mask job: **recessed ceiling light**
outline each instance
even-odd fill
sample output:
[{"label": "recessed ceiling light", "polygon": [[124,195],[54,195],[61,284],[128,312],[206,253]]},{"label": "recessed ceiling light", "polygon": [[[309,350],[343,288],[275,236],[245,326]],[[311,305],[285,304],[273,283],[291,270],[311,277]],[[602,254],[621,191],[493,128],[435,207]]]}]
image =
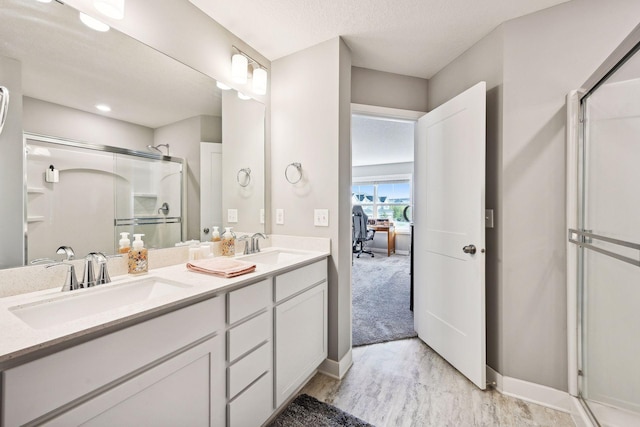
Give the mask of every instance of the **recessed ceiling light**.
[{"label": "recessed ceiling light", "polygon": [[247,100],[251,99],[251,97],[246,95],[241,92],[237,92],[239,93],[237,95],[239,99],[243,100]]},{"label": "recessed ceiling light", "polygon": [[108,31],[110,28],[108,25],[90,16],[80,12],[79,16],[81,21],[87,26],[95,31],[104,32]]},{"label": "recessed ceiling light", "polygon": [[217,80],[216,85],[217,87],[222,90],[230,90],[231,88],[231,87],[222,82],[218,81]]},{"label": "recessed ceiling light", "polygon": [[107,105],[103,104],[99,104],[95,106],[97,109],[103,112],[110,112],[111,110],[111,108]]}]

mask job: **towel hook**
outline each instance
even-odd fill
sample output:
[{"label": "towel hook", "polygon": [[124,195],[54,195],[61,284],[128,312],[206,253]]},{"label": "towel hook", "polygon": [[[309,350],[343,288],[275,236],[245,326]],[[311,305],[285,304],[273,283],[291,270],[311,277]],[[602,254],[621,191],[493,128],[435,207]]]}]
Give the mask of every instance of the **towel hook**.
[{"label": "towel hook", "polygon": [[[237,180],[238,184],[242,187],[246,187],[250,184],[251,178],[251,169],[249,168],[243,168],[238,171],[237,176]],[[241,183],[241,175],[244,174],[244,179]]]},{"label": "towel hook", "polygon": [[[302,168],[301,163],[297,162],[293,162],[288,165],[287,166],[285,170],[285,177],[288,182],[292,184],[295,184],[301,181],[302,177]],[[289,169],[290,167],[294,167],[297,171],[298,177],[297,175],[297,180],[296,178],[290,179],[289,176]]]}]

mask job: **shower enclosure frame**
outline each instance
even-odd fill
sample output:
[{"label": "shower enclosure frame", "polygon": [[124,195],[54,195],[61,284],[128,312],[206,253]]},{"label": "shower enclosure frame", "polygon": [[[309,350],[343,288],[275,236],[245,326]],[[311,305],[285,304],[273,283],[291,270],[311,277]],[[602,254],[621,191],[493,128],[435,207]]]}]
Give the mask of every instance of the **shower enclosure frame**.
[{"label": "shower enclosure frame", "polygon": [[[23,184],[25,197],[24,198],[24,262],[26,263],[28,259],[28,231],[27,194],[28,190],[26,169],[27,165],[27,141],[32,140],[57,145],[113,154],[117,154],[147,159],[177,163],[181,165],[182,174],[180,188],[181,189],[180,206],[181,217],[180,222],[181,234],[183,238],[187,235],[187,181],[184,175],[186,171],[186,163],[185,159],[178,157],[153,153],[106,145],[89,143],[81,141],[51,136],[28,132],[23,132],[23,159],[24,165]],[[114,221],[114,226],[117,225]]]},{"label": "shower enclosure frame", "polygon": [[582,214],[585,208],[585,180],[584,159],[587,154],[583,152],[586,137],[584,101],[635,54],[640,54],[640,24],[634,29],[580,88],[567,94],[566,161],[567,182],[566,193],[567,197],[566,216],[568,238],[566,247],[567,269],[567,305],[568,355],[568,384],[569,394],[577,400],[574,409],[595,426],[601,425],[580,392],[580,384],[582,376],[583,347],[583,329],[582,290],[579,284],[583,279],[583,250],[576,242],[585,242],[589,237],[582,234]]}]

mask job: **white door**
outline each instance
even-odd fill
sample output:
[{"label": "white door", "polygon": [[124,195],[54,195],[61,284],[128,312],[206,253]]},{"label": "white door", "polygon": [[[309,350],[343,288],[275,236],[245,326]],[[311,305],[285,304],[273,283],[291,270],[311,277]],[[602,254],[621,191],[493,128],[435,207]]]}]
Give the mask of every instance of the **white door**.
[{"label": "white door", "polygon": [[211,237],[212,226],[222,226],[222,143],[201,142],[200,150],[200,229],[201,241],[208,241]]},{"label": "white door", "polygon": [[415,165],[414,260],[415,328],[420,338],[481,389],[486,389],[485,290],[485,148],[486,82],[481,82],[419,119],[416,129]]}]

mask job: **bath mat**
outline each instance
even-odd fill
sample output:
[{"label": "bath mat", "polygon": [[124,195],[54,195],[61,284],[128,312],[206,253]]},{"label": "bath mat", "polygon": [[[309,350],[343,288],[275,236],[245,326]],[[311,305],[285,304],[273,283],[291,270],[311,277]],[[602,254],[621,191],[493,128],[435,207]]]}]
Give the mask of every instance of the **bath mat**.
[{"label": "bath mat", "polygon": [[312,397],[305,394],[301,394],[295,400],[288,404],[284,411],[267,427],[338,427],[342,426],[355,427],[373,427],[372,425],[361,420],[331,405],[322,402]]}]

